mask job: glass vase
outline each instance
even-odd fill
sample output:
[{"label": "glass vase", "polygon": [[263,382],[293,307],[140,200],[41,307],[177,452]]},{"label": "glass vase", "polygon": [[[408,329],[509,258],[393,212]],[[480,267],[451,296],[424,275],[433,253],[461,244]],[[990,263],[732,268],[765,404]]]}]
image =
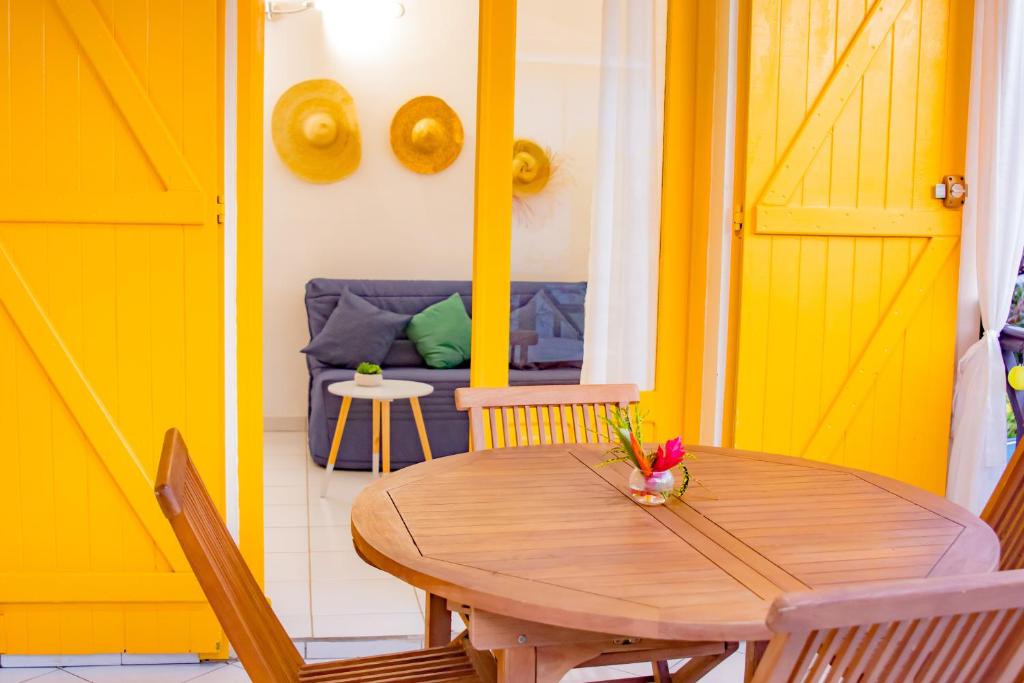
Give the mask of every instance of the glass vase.
[{"label": "glass vase", "polygon": [[638,468],[634,468],[629,478],[629,494],[637,502],[643,505],[654,506],[661,505],[666,502],[666,496],[675,489],[675,478],[673,472],[669,470],[654,472],[648,477]]}]

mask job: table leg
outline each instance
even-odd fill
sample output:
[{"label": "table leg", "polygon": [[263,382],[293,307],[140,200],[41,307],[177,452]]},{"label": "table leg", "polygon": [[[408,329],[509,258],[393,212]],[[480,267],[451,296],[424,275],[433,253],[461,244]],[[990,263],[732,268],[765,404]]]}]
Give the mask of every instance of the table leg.
[{"label": "table leg", "polygon": [[373,399],[372,404],[372,474],[375,478],[379,475],[380,455],[380,430],[381,412],[380,401]]},{"label": "table leg", "polygon": [[381,417],[382,425],[381,430],[383,470],[384,475],[390,473],[390,443],[391,439],[390,426],[390,407],[391,403],[389,400],[381,401]]},{"label": "table leg", "polygon": [[418,433],[425,460],[428,461],[432,459],[432,456],[418,397],[410,397],[410,403],[414,419]]},{"label": "table leg", "polygon": [[425,641],[424,646],[429,648],[444,646],[451,642],[451,624],[452,620],[451,613],[447,607],[447,599],[428,592],[425,597]]},{"label": "table leg", "polygon": [[756,669],[763,657],[768,644],[766,641],[747,641],[745,648],[745,667],[744,682],[748,683],[753,680]]},{"label": "table leg", "polygon": [[496,651],[498,676],[497,683],[535,683],[537,679],[537,655],[536,648],[530,647],[515,647]]},{"label": "table leg", "polygon": [[330,453],[323,477],[321,489],[321,497],[326,497],[328,490],[331,475],[335,465],[340,444],[343,434],[349,411],[352,399],[351,397],[345,396],[342,400],[337,423],[332,442]]},{"label": "table leg", "polygon": [[701,656],[692,658],[672,675],[670,679],[672,683],[695,683],[713,670],[736,651],[737,647],[735,643],[728,643],[723,654]]}]

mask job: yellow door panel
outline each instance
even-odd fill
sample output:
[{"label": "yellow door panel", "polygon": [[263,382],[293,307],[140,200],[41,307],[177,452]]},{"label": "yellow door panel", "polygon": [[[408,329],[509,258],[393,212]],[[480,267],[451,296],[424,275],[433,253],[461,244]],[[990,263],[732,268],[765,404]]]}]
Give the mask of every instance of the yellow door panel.
[{"label": "yellow door panel", "polygon": [[0,371],[5,380],[0,409],[0,483],[0,646],[6,654],[224,652],[227,645],[151,492],[163,431],[172,424],[183,428],[217,503],[224,504],[222,236],[218,221],[222,147],[222,2],[218,0],[153,0],[143,3],[103,0],[0,0],[0,313]]},{"label": "yellow door panel", "polygon": [[960,212],[945,209],[932,196],[932,186],[945,175],[962,171],[970,45],[970,2],[923,0],[839,0],[756,0],[751,4],[746,105],[744,186],[738,190],[744,214],[735,369],[734,442],[740,447],[794,454],[877,471],[941,492],[944,488],[949,415],[951,406]]}]

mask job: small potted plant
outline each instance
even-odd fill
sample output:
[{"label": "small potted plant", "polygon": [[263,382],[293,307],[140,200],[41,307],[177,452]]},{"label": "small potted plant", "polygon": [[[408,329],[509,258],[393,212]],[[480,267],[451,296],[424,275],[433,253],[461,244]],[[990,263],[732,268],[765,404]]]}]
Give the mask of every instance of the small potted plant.
[{"label": "small potted plant", "polygon": [[383,379],[382,368],[378,365],[366,362],[363,362],[358,365],[354,378],[355,383],[360,386],[367,387],[372,387],[381,386]]},{"label": "small potted plant", "polygon": [[[617,443],[608,453],[608,458],[600,464],[606,465],[625,461],[633,466],[628,485],[630,496],[638,503],[651,506],[664,504],[670,497],[681,497],[690,485],[690,474],[683,462],[688,455],[679,437],[669,440],[654,451],[646,451],[643,446],[642,427],[643,419],[637,406],[633,409],[613,407],[609,412],[607,422]],[[679,473],[681,481],[677,484],[674,470]]]}]

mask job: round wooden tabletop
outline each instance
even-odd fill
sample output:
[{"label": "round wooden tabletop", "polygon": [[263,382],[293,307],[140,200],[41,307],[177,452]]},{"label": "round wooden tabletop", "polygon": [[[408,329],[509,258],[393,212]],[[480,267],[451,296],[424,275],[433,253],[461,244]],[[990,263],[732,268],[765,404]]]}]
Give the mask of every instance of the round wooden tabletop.
[{"label": "round wooden tabletop", "polygon": [[567,444],[487,451],[453,456],[413,466],[375,482],[359,495],[352,510],[352,531],[357,550],[370,563],[430,592],[480,610],[554,626],[637,637],[677,640],[760,640],[769,637],[765,621],[770,602],[782,592],[895,579],[994,571],[1000,549],[995,534],[977,517],[945,499],[885,477],[790,457],[695,446],[688,448],[697,458],[688,465],[695,481],[683,499],[655,508],[639,506],[626,495],[627,464],[598,467],[606,447]]}]

